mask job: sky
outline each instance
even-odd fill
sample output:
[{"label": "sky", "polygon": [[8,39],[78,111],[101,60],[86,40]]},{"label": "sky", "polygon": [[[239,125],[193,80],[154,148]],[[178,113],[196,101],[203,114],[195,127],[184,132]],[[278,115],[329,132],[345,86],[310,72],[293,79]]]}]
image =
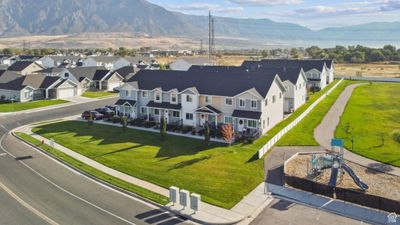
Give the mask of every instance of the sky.
[{"label": "sky", "polygon": [[400,0],[318,0],[320,1],[312,0],[148,0],[151,2],[173,11],[178,11],[186,14],[207,15],[210,9],[214,15],[227,17],[248,18],[267,18],[279,22],[285,22],[296,23],[310,28],[316,30],[328,27],[336,27],[360,24],[372,22],[389,22],[400,21]]}]

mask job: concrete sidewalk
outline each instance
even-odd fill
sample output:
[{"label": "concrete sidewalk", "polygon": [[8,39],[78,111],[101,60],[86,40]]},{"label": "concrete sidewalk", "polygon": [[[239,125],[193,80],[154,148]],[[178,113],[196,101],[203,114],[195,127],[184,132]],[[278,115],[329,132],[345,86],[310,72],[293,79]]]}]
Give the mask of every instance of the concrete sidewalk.
[{"label": "concrete sidewalk", "polygon": [[[265,193],[264,187],[264,183],[262,183],[250,193],[240,202],[230,210],[222,208],[203,202],[200,205],[201,210],[195,213],[191,210],[185,209],[182,206],[169,204],[166,207],[171,211],[177,214],[179,214],[196,222],[210,224],[239,224],[248,224],[273,200],[269,195]],[[54,147],[64,153],[86,164],[103,172],[141,187],[145,188],[154,192],[169,197],[169,192],[167,189],[151,183],[128,175],[105,166],[89,158],[79,154],[61,145],[54,143]],[[28,126],[17,128],[16,132],[23,132],[46,144],[50,145],[50,140],[47,139],[32,132],[32,127]]]},{"label": "concrete sidewalk", "polygon": [[[330,144],[331,140],[335,137],[335,131],[340,121],[340,116],[344,113],[347,103],[352,95],[353,90],[357,87],[365,84],[354,84],[347,87],[340,95],[336,101],[332,106],[318,127],[315,128],[314,132],[314,136],[317,142],[322,146],[327,149],[331,148]],[[366,167],[373,168],[379,171],[385,172],[393,175],[400,176],[400,168],[385,164],[379,162],[356,154],[352,152],[345,149],[344,155],[345,159],[356,163]]]}]

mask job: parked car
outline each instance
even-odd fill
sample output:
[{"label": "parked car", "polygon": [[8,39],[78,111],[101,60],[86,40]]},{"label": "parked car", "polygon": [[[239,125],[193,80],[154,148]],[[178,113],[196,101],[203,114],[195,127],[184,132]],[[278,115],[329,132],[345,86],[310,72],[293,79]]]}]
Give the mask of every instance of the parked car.
[{"label": "parked car", "polygon": [[94,110],[104,115],[104,117],[108,118],[114,116],[115,114],[115,112],[109,108],[105,107],[101,108],[98,108]]},{"label": "parked car", "polygon": [[81,116],[82,119],[84,119],[88,120],[90,117],[90,113],[92,116],[93,120],[100,120],[104,118],[104,115],[96,111],[84,111]]},{"label": "parked car", "polygon": [[115,112],[116,108],[115,106],[110,106],[109,105],[105,106],[105,107]]}]

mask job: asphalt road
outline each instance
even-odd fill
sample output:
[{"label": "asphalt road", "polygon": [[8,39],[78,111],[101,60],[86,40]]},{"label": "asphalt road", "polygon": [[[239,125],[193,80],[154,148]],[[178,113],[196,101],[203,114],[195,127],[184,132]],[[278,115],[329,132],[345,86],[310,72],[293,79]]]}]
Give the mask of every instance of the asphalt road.
[{"label": "asphalt road", "polygon": [[338,224],[355,225],[366,224],[361,222],[337,215],[313,208],[283,200],[276,199],[270,206],[263,210],[260,214],[250,225],[325,225]]},{"label": "asphalt road", "polygon": [[29,224],[83,224],[87,225],[94,224],[98,225],[125,224],[147,224],[170,225],[187,223],[182,219],[173,216],[153,205],[120,193],[86,178],[19,141],[11,135],[9,131],[22,125],[79,114],[84,110],[91,109],[114,103],[117,99],[109,99],[99,101],[28,114],[0,116],[0,220],[0,224],[16,224],[20,225]]}]

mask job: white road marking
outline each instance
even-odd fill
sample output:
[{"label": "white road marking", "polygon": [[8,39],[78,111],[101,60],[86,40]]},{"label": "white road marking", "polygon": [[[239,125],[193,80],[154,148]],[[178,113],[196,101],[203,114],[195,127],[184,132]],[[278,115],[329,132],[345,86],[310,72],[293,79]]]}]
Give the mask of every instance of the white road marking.
[{"label": "white road marking", "polygon": [[6,153],[2,153],[1,152],[0,157],[5,156],[8,154]]},{"label": "white road marking", "polygon": [[[132,225],[137,225],[121,217],[102,208],[92,203],[87,200],[76,195],[70,192],[58,185],[53,182],[35,170],[24,162],[23,161],[19,161],[19,162],[32,171],[49,183],[60,190],[72,196],[101,211],[125,222]],[[2,142],[4,138],[5,135],[3,135],[0,139],[0,146],[3,150],[4,151],[14,158],[16,158],[15,156],[10,153],[3,147]],[[37,151],[39,150],[34,149]]]},{"label": "white road marking", "polygon": [[2,183],[0,181],[0,188],[4,190],[6,192],[19,203],[26,208],[39,217],[48,223],[52,225],[58,225],[58,223],[57,223],[30,205],[19,197],[7,187]]},{"label": "white road marking", "polygon": [[4,125],[0,124],[0,127],[4,129],[5,131],[9,131],[8,130]]}]

